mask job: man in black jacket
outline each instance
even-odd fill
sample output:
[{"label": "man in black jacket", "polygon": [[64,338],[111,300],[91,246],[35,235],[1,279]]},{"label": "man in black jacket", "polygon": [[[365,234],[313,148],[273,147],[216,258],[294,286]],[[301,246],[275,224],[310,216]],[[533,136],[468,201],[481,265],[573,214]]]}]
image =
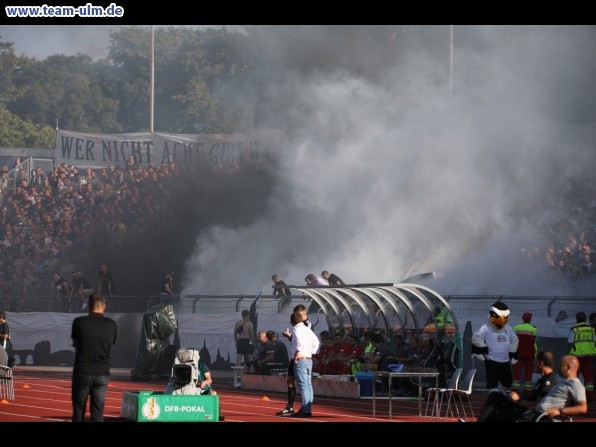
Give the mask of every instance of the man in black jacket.
[{"label": "man in black jacket", "polygon": [[73,411],[72,422],[83,422],[87,400],[90,396],[90,413],[92,422],[102,422],[104,413],[105,401],[109,380],[111,364],[111,350],[116,341],[117,333],[117,325],[115,321],[105,316],[106,303],[104,297],[100,294],[94,294],[89,297],[89,315],[77,317],[73,320],[71,336],[75,350],[75,357],[72,378],[72,386],[71,391]]}]

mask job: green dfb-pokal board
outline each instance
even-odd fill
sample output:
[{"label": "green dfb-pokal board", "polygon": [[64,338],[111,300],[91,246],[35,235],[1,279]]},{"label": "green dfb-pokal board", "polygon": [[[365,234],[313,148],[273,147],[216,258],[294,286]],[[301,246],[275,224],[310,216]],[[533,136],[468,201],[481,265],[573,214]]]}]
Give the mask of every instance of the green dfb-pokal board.
[{"label": "green dfb-pokal board", "polygon": [[217,422],[219,418],[219,396],[215,395],[166,395],[161,392],[140,391],[136,392],[124,392],[121,410],[121,417],[139,422]]}]

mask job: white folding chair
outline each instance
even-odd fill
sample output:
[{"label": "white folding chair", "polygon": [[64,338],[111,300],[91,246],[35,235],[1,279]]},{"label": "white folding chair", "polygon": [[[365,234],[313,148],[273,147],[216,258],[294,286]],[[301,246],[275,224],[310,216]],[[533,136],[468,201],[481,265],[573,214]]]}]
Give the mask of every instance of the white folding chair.
[{"label": "white folding chair", "polygon": [[[429,406],[432,399],[433,404],[432,409],[430,416],[435,416],[436,407],[435,403],[435,399],[439,399],[438,412],[439,418],[441,413],[443,402],[443,397],[451,390],[457,389],[459,385],[459,381],[464,368],[457,368],[452,374],[449,382],[445,388],[434,388],[436,387],[426,388],[427,399],[425,411],[425,416],[429,416],[428,415]],[[435,395],[438,393],[438,396]]]},{"label": "white folding chair", "polygon": [[445,414],[446,418],[449,417],[449,412],[451,411],[452,418],[454,416],[451,408],[451,404],[453,401],[458,417],[460,416],[458,401],[461,403],[464,419],[467,419],[467,415],[464,400],[465,398],[468,402],[469,408],[472,418],[474,418],[474,414],[471,402],[472,386],[477,369],[471,368],[466,374],[459,387],[448,391],[449,397],[448,396],[447,406]]},{"label": "white folding chair", "polygon": [[15,358],[11,357],[8,361],[8,365],[4,366],[0,365],[0,399],[15,400],[14,393],[13,371],[12,366],[13,368],[15,362]]}]

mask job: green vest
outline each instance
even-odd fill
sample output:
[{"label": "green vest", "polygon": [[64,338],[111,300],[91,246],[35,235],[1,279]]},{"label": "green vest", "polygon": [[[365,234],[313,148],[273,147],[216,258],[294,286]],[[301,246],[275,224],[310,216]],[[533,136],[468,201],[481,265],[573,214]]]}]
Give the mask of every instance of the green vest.
[{"label": "green vest", "polygon": [[595,329],[585,323],[581,323],[571,329],[574,334],[574,342],[571,347],[570,353],[579,357],[582,356],[590,356],[596,354],[595,335]]}]

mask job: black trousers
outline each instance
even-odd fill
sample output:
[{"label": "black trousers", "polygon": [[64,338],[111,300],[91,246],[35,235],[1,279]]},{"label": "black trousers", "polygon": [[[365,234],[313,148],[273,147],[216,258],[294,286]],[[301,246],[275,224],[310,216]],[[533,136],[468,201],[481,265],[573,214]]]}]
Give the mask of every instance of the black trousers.
[{"label": "black trousers", "polygon": [[500,392],[492,392],[489,395],[478,417],[477,422],[515,422],[522,416],[526,409],[514,404],[507,395]]},{"label": "black trousers", "polygon": [[501,363],[486,359],[485,361],[486,379],[486,387],[490,389],[498,388],[499,381],[504,388],[511,388],[513,381],[513,374],[511,365],[509,362]]}]

